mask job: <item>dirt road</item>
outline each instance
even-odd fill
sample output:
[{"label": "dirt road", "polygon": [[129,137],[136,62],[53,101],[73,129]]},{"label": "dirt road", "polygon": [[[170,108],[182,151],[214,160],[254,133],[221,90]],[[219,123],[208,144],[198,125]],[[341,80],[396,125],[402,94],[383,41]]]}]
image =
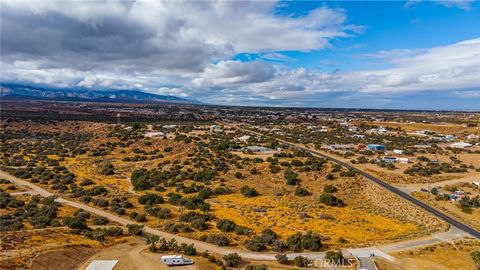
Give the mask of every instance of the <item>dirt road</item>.
[{"label": "dirt road", "polygon": [[[144,232],[148,234],[158,235],[167,239],[175,238],[179,244],[184,243],[188,244],[193,243],[198,251],[207,251],[221,255],[232,253],[237,253],[243,258],[253,260],[275,260],[276,253],[268,253],[252,252],[229,247],[221,247],[200,241],[172,234],[158,230],[148,226],[144,226]],[[346,253],[350,253],[361,257],[366,256],[370,256],[371,251],[384,250],[387,252],[399,251],[412,248],[448,241],[467,236],[464,232],[454,229],[450,229],[449,231],[432,235],[424,238],[406,241],[385,245],[366,248],[345,250]],[[125,226],[132,223],[141,224],[113,214],[104,210],[92,207],[87,205],[72,201],[57,196],[56,201],[62,204],[67,205],[93,213]],[[35,193],[45,197],[52,196],[52,193],[36,185],[25,180],[20,179],[0,170],[0,178],[6,179],[19,186],[23,186],[28,188]],[[303,256],[312,259],[323,259],[326,252],[305,252],[303,253],[289,253],[288,257],[292,259],[297,256]],[[382,251],[380,255],[385,254]],[[390,258],[387,254],[385,257]]]}]

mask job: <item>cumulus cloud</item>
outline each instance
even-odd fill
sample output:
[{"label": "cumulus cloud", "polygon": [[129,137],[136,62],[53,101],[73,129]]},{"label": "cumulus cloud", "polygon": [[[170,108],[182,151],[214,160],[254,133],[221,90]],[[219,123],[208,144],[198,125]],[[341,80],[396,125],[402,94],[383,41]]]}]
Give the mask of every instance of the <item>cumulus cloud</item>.
[{"label": "cumulus cloud", "polygon": [[[325,97],[334,94],[343,96],[344,101],[351,97],[372,97],[383,102],[389,101],[388,95],[403,95],[407,93],[427,92],[431,93],[440,92],[465,93],[471,96],[471,92],[479,91],[480,87],[480,38],[449,45],[419,50],[401,50],[383,51],[369,56],[385,61],[392,67],[378,70],[339,71],[329,73],[316,70],[310,70],[299,68],[292,70],[280,65],[272,66],[275,70],[273,78],[263,81],[231,85],[227,85],[211,79],[209,85],[213,90],[211,100],[218,98],[219,103],[223,94],[229,95],[236,90],[240,98],[247,99],[242,93],[247,93],[267,103],[278,103],[288,105],[295,101],[300,101],[304,104],[319,104]],[[225,74],[216,70],[212,68],[212,73]],[[208,80],[202,77],[198,80]]]},{"label": "cumulus cloud", "polygon": [[315,50],[325,48],[331,38],[348,36],[344,11],[339,9],[319,8],[302,17],[280,16],[274,14],[275,2],[265,1],[211,1],[186,2],[172,1],[42,1],[2,0],[2,61],[10,62],[30,60],[38,68],[56,68],[63,67],[81,70],[115,70],[126,72],[152,72],[161,69],[200,72],[213,61],[225,59],[241,52],[251,52],[297,50]]},{"label": "cumulus cloud", "polygon": [[405,7],[407,8],[419,3],[424,2],[434,2],[434,3],[442,5],[446,7],[454,7],[469,11],[471,8],[471,6],[474,1],[475,0],[431,0],[427,1],[419,0],[407,0]]},{"label": "cumulus cloud", "polygon": [[[300,16],[276,13],[277,3],[273,1],[194,1],[190,2],[168,1],[42,1],[5,0],[0,2],[1,14],[0,32],[2,39],[0,48],[2,81],[40,84],[62,87],[80,87],[96,89],[139,89],[155,93],[189,96],[211,103],[273,105],[296,105],[321,106],[332,104],[331,99],[348,102],[367,98],[383,104],[395,99],[389,96],[405,92],[454,91],[475,91],[480,88],[480,38],[444,46],[416,50],[404,49],[386,51],[360,56],[388,64],[388,69],[324,72],[319,70],[300,68],[290,69],[287,64],[296,60],[288,57],[288,51],[310,51],[328,48],[332,39],[349,37],[363,32],[363,26],[349,25],[345,10],[320,7]],[[248,61],[233,60],[237,54],[250,54],[258,56]]]}]

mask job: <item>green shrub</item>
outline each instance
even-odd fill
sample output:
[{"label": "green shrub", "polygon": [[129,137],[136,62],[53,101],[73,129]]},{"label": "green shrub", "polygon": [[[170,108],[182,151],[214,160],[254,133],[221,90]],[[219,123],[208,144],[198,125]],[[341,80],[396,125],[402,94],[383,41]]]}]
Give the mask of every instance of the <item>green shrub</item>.
[{"label": "green shrub", "polygon": [[206,242],[220,246],[228,246],[230,243],[230,241],[227,236],[226,236],[222,234],[209,234],[205,239]]},{"label": "green shrub", "polygon": [[288,258],[286,254],[277,254],[275,257],[278,263],[283,264],[287,264],[288,262]]},{"label": "green shrub", "polygon": [[224,255],[222,258],[223,262],[226,267],[235,267],[239,265],[242,261],[241,257],[236,253],[229,253],[231,254]]},{"label": "green shrub", "polygon": [[296,256],[298,257],[295,257],[293,261],[295,266],[300,267],[308,267],[309,261],[307,258],[300,256]]},{"label": "green shrub", "polygon": [[334,193],[338,191],[338,188],[332,185],[328,185],[328,184],[324,186],[323,191],[326,193]]},{"label": "green shrub", "polygon": [[336,206],[341,207],[345,206],[344,202],[333,195],[329,193],[323,193],[320,197],[319,201],[329,206]]},{"label": "green shrub", "polygon": [[312,194],[306,189],[307,188],[301,186],[297,186],[295,190],[295,195],[298,196],[308,196]]},{"label": "green shrub", "polygon": [[230,232],[234,230],[236,226],[236,225],[233,221],[226,219],[222,219],[218,221],[217,222],[216,227],[220,230],[224,232]]},{"label": "green shrub", "polygon": [[240,190],[243,195],[243,196],[248,197],[254,197],[259,195],[257,191],[255,189],[245,185],[246,186],[241,187],[241,189]]},{"label": "green shrub", "polygon": [[132,224],[128,224],[127,227],[129,236],[130,235],[142,235],[143,233],[143,225]]}]

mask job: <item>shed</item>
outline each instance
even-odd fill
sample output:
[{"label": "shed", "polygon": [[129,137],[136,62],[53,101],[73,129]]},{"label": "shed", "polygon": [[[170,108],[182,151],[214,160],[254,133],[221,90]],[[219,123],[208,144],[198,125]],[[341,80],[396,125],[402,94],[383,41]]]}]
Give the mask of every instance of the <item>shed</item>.
[{"label": "shed", "polygon": [[385,151],[385,147],[384,145],[374,144],[368,144],[367,147],[367,149],[375,151]]}]

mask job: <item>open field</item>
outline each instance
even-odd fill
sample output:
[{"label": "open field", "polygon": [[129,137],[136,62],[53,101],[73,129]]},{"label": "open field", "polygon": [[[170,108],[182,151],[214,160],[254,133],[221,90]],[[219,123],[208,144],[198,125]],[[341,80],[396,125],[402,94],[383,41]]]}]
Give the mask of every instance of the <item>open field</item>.
[{"label": "open field", "polygon": [[395,258],[395,262],[390,262],[384,259],[375,259],[380,270],[405,270],[409,269],[428,270],[445,270],[468,269],[475,269],[475,264],[471,254],[471,252],[480,250],[480,241],[469,239],[462,239],[449,243],[445,243],[412,250],[394,253],[389,254]]},{"label": "open field", "polygon": [[396,128],[401,128],[402,131],[409,132],[413,132],[421,130],[429,130],[437,133],[446,134],[453,134],[458,135],[463,134],[480,133],[480,127],[469,127],[465,125],[460,124],[442,123],[409,123],[387,122],[369,122],[369,124],[384,126]]},{"label": "open field", "polygon": [[[3,122],[1,168],[13,175],[31,182],[63,198],[101,210],[122,218],[151,228],[246,253],[253,252],[271,254],[294,252],[322,252],[333,250],[381,246],[445,231],[449,228],[445,223],[360,176],[325,159],[314,156],[263,136],[252,136],[247,140],[237,139],[248,134],[232,125],[205,127],[198,131],[192,124],[177,125],[173,128],[158,124],[145,125],[136,123],[119,125],[82,121],[50,121],[39,124],[35,121]],[[58,210],[59,226],[49,230],[63,230],[61,240],[68,244],[62,246],[40,233],[37,237],[37,251],[29,253],[15,243],[13,249],[30,254],[20,261],[14,253],[1,253],[6,256],[2,262],[9,267],[33,265],[39,269],[51,264],[54,257],[66,258],[54,266],[59,269],[81,264],[86,267],[88,261],[97,258],[120,257],[119,269],[132,269],[144,261],[147,268],[163,269],[157,260],[163,252],[149,252],[144,242],[129,236],[107,237],[105,242],[91,233],[103,228],[92,221],[95,217],[85,219],[86,230],[68,231],[69,223],[63,218],[81,216],[76,209],[61,206]],[[424,183],[474,179],[480,164],[475,151],[454,151],[442,146],[433,153],[421,151],[406,155],[428,168],[427,159],[449,164],[456,172],[442,172],[430,175],[410,175],[405,173],[413,164],[397,164],[393,169],[374,162],[356,163],[356,167],[413,191]],[[308,141],[307,136],[317,137],[312,133],[300,134],[296,122],[278,128],[290,140],[296,140],[285,132],[293,132],[310,146],[318,148],[320,144]],[[339,151],[324,151],[346,162],[362,157],[373,160],[381,155],[355,152],[353,156]],[[6,181],[1,181],[1,189],[28,199],[31,191],[21,186],[14,188]],[[211,269],[219,266],[200,256],[195,256],[196,265],[184,269]],[[293,269],[291,264],[286,266],[264,261],[244,261],[242,265],[266,263],[272,269]],[[24,221],[21,231],[8,232],[14,237],[25,231],[36,231],[29,221]],[[456,216],[456,209],[442,201],[436,206]],[[457,216],[474,225],[478,209],[473,209],[473,215]],[[334,132],[344,132],[340,126],[330,126],[326,135],[330,141]],[[150,138],[143,134],[156,130],[166,135]],[[8,214],[11,210],[1,209],[1,215]]]}]

